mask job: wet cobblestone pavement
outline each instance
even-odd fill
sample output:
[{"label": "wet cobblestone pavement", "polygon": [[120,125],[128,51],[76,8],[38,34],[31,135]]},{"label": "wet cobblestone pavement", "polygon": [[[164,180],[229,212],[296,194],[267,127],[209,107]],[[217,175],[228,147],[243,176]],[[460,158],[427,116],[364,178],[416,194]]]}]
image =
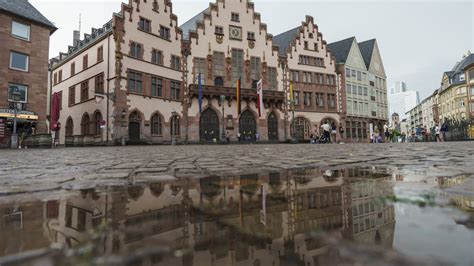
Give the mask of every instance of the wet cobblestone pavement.
[{"label": "wet cobblestone pavement", "polygon": [[303,145],[157,146],[0,151],[0,240],[0,265],[342,265],[474,265],[472,247],[474,240],[474,142],[454,143]]}]

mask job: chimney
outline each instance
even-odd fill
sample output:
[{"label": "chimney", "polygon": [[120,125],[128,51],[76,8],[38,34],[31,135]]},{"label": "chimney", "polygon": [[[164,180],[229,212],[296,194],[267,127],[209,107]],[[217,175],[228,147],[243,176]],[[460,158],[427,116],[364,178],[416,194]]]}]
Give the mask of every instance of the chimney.
[{"label": "chimney", "polygon": [[73,46],[77,46],[80,41],[80,31],[76,30],[74,31],[73,32]]}]

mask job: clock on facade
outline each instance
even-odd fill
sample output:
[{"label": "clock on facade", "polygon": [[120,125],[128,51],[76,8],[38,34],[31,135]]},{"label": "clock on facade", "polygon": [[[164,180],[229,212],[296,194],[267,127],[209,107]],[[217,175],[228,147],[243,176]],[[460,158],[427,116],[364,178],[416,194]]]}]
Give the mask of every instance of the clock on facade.
[{"label": "clock on facade", "polygon": [[238,40],[241,41],[242,39],[242,28],[234,26],[229,26],[230,39],[234,40]]}]

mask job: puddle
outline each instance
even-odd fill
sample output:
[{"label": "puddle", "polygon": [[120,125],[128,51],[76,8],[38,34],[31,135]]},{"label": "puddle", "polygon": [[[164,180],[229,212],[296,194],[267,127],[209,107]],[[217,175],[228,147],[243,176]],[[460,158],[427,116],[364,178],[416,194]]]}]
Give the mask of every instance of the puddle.
[{"label": "puddle", "polygon": [[[51,196],[43,200],[29,200],[27,195],[12,202],[6,197],[0,201],[0,265],[200,265],[331,265],[338,264],[407,265],[444,264],[473,265],[472,244],[474,240],[474,200],[471,177],[465,175],[416,179],[378,167],[357,167],[348,169],[301,169],[263,174],[219,177],[215,176],[198,179],[188,178],[128,186],[108,186],[103,188],[74,191],[61,196]],[[455,189],[466,183],[468,189]]]}]

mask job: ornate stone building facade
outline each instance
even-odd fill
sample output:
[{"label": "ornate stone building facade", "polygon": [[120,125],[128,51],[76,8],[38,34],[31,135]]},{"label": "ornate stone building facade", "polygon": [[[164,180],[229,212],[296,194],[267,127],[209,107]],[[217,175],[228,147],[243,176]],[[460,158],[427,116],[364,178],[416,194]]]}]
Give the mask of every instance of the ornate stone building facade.
[{"label": "ornate stone building facade", "polygon": [[[284,142],[292,137],[302,140],[308,140],[310,134],[320,128],[321,123],[327,121],[338,126],[344,118],[345,107],[344,76],[336,73],[336,62],[329,51],[320,31],[310,16],[297,28],[273,38],[250,1],[217,1],[178,28],[177,16],[173,14],[171,0],[130,1],[122,6],[121,11],[100,29],[94,29],[53,61],[52,92],[62,94],[61,128],[59,136],[59,143],[69,145],[88,145],[110,143],[203,143],[224,140],[251,142],[255,141]],[[290,131],[292,121],[289,115],[289,85],[291,81],[294,85],[298,100],[296,109],[295,132]],[[259,112],[257,106],[257,89],[260,80],[263,93],[263,105]],[[240,113],[238,112],[236,83],[237,79],[241,81]],[[199,90],[199,76],[202,86]]]},{"label": "ornate stone building facade", "polygon": [[294,97],[294,118],[290,118],[290,135],[299,140],[305,140],[309,139],[311,134],[315,134],[319,131],[321,124],[327,122],[338,127],[341,120],[342,106],[342,94],[341,87],[339,82],[341,77],[336,72],[336,62],[328,49],[327,44],[314,21],[313,17],[307,16],[305,21],[299,26],[291,30],[275,36],[274,40],[279,46],[280,60],[283,66],[284,74],[284,87],[288,88],[291,82],[293,87]]}]

